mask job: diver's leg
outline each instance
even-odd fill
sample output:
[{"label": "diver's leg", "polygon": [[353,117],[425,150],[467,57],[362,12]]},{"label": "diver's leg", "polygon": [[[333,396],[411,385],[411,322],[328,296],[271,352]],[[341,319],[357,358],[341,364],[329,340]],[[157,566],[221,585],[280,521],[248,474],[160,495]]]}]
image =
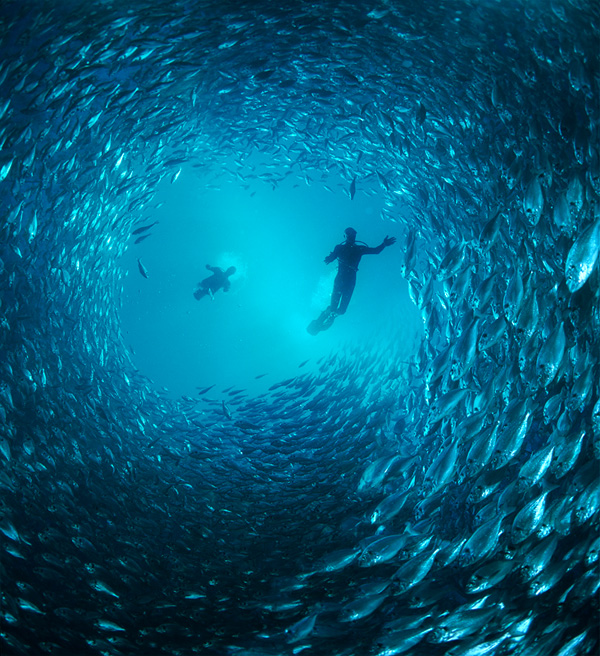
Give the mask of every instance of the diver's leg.
[{"label": "diver's leg", "polygon": [[206,289],[202,288],[198,288],[193,294],[196,300],[199,300],[204,297],[207,293]]},{"label": "diver's leg", "polygon": [[355,286],[356,278],[357,277],[353,276],[346,279],[342,293],[339,309],[337,311],[338,314],[344,314],[346,311],[352,296]]},{"label": "diver's leg", "polygon": [[332,293],[330,306],[328,309],[333,312],[338,313],[338,308],[342,297],[343,287],[342,282],[342,278],[338,272],[338,274],[335,279]]}]

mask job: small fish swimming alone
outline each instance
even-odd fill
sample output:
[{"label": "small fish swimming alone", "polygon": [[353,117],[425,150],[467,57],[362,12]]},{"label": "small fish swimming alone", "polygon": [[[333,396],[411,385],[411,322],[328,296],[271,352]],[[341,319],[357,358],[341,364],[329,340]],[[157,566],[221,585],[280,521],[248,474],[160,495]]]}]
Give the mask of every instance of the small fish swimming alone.
[{"label": "small fish swimming alone", "polygon": [[156,225],[160,222],[156,221],[152,223],[144,226],[142,226],[132,231],[131,235],[137,235],[147,231],[155,225]]},{"label": "small fish swimming alone", "polygon": [[138,265],[138,269],[140,273],[144,278],[148,279],[148,273],[146,269],[139,258],[137,260]]}]

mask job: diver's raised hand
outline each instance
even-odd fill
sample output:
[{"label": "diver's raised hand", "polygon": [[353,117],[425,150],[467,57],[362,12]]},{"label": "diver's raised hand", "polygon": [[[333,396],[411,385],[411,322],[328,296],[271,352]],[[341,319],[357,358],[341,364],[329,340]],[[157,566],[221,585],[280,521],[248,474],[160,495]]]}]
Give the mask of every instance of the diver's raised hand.
[{"label": "diver's raised hand", "polygon": [[383,245],[386,247],[393,245],[396,241],[396,237],[392,237],[386,236],[383,241]]}]

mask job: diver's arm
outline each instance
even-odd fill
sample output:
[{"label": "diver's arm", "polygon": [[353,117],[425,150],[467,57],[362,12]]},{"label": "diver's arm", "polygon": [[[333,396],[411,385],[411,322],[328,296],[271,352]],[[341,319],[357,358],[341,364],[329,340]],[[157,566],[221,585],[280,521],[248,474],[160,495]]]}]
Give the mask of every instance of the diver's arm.
[{"label": "diver's arm", "polygon": [[325,264],[328,264],[334,261],[338,256],[339,249],[339,245],[340,244],[336,245],[334,249],[324,260]]},{"label": "diver's arm", "polygon": [[396,238],[392,237],[386,236],[383,241],[379,246],[375,247],[364,247],[363,254],[378,254],[382,252],[384,248],[392,245],[396,242]]}]

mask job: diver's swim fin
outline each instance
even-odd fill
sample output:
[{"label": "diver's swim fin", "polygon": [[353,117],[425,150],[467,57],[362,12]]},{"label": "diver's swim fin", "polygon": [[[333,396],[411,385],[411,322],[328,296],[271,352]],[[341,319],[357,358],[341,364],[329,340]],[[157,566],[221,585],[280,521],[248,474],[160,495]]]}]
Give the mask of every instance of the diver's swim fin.
[{"label": "diver's swim fin", "polygon": [[332,325],[334,321],[336,316],[337,316],[335,312],[328,308],[316,319],[312,321],[307,327],[307,332],[312,335],[315,335],[322,331],[326,330]]}]

